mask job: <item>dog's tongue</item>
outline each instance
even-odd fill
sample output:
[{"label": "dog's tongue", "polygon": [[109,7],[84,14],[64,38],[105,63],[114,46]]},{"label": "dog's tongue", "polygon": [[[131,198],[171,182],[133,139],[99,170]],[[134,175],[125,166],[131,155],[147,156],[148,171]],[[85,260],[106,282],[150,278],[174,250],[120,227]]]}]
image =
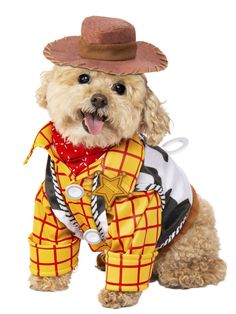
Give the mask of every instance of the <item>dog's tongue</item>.
[{"label": "dog's tongue", "polygon": [[89,113],[85,114],[84,121],[88,129],[91,134],[96,135],[100,133],[102,129],[104,123],[97,115],[87,114]]}]

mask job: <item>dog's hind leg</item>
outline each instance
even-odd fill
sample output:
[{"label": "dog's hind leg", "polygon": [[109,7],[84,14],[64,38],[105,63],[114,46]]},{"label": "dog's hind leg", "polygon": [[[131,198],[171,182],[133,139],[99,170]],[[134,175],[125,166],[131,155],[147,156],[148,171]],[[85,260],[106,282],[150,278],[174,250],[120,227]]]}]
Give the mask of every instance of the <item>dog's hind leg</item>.
[{"label": "dog's hind leg", "polygon": [[160,251],[154,267],[154,273],[156,274],[161,285],[171,288],[181,288],[183,289],[197,287],[202,287],[211,284],[216,285],[225,278],[226,272],[226,263],[218,257],[219,247],[219,241],[217,236],[217,232],[215,228],[215,221],[212,207],[208,202],[199,198],[199,213],[194,224],[189,229],[184,236],[183,236],[166,250]]}]

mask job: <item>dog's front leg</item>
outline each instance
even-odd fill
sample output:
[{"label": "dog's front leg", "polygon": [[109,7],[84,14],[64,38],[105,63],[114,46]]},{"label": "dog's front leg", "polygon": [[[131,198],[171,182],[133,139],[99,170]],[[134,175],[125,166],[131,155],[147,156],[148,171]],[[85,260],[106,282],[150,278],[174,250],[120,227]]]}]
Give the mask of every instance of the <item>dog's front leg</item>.
[{"label": "dog's front leg", "polygon": [[47,200],[44,196],[45,187],[43,183],[36,197],[35,205],[33,231],[29,236],[30,252],[30,269],[31,273],[30,282],[30,288],[42,291],[52,291],[63,290],[67,288],[70,281],[71,273],[78,263],[78,255],[80,247],[80,239],[73,236],[71,232],[55,217]]},{"label": "dog's front leg", "polygon": [[[149,283],[149,275],[151,272],[152,264],[155,254],[141,255],[135,255],[126,253],[124,254],[109,251],[105,253],[106,275],[106,287],[100,291],[98,298],[101,303],[104,307],[115,308],[126,307],[134,305],[137,303],[141,295],[143,289],[147,288]],[[148,264],[147,267],[144,265]]]},{"label": "dog's front leg", "polygon": [[[137,205],[137,211],[133,212],[129,202],[123,202],[115,213],[114,219],[115,223],[110,225],[109,233],[111,238],[110,243],[110,249],[104,252],[105,256],[106,284],[105,288],[99,293],[99,300],[104,307],[116,308],[135,305],[138,301],[142,291],[148,288],[155,259],[158,253],[156,250],[156,245],[160,231],[160,221],[161,209],[159,205],[161,201],[155,191],[149,191],[143,203],[143,197]],[[119,220],[118,212],[126,213],[127,219]],[[119,232],[117,232],[117,224],[119,224]],[[135,194],[136,199],[139,194]]]},{"label": "dog's front leg", "polygon": [[[138,301],[141,294],[141,292],[124,292],[110,291],[106,289],[102,289],[99,294],[98,297],[100,302],[104,307],[115,308],[125,307],[135,305]],[[103,252],[97,256],[97,265],[96,267],[102,271],[105,271],[105,253]]]},{"label": "dog's front leg", "polygon": [[130,306],[137,304],[137,303],[142,292],[124,292],[114,291],[110,291],[106,289],[102,289],[100,292],[98,297],[100,302],[104,307],[113,308],[127,307]]},{"label": "dog's front leg", "polygon": [[29,279],[30,283],[30,288],[37,291],[49,291],[53,292],[54,291],[58,291],[67,289],[70,282],[71,274],[73,272],[69,272],[69,273],[59,276],[51,277],[44,277],[33,275],[31,275]]},{"label": "dog's front leg", "polygon": [[106,285],[105,289],[101,290],[99,296],[99,300],[103,306],[113,308],[127,307],[128,306],[135,305],[138,301],[142,291],[148,287],[152,270],[153,265],[157,252],[150,253],[146,254],[140,254],[121,253],[106,251],[105,253],[106,275]]}]

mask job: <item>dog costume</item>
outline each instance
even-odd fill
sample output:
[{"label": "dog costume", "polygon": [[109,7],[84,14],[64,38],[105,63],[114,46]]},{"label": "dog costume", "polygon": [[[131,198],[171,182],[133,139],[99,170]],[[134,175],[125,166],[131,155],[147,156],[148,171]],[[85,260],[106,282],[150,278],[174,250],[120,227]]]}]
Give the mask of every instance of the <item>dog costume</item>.
[{"label": "dog costume", "polygon": [[147,288],[152,272],[152,267],[159,248],[165,246],[178,234],[186,219],[193,203],[193,195],[191,187],[185,175],[165,151],[158,147],[152,147],[147,145],[144,138],[137,134],[131,139],[124,141],[119,145],[109,149],[98,159],[88,165],[77,175],[63,162],[53,144],[52,133],[53,125],[50,121],[38,134],[26,162],[30,157],[35,147],[41,147],[47,150],[49,154],[45,180],[42,184],[36,196],[33,232],[29,237],[31,261],[30,269],[33,274],[40,276],[58,276],[71,271],[77,266],[79,250],[81,239],[85,239],[89,244],[91,249],[97,252],[104,251],[106,259],[106,288],[110,290],[129,291],[139,291]]},{"label": "dog costume", "polygon": [[[33,274],[39,276],[57,276],[72,271],[77,265],[81,239],[87,241],[92,251],[105,252],[106,276],[106,289],[117,291],[141,291],[148,287],[155,258],[159,250],[170,243],[190,222],[189,218],[196,208],[194,192],[182,170],[177,166],[167,153],[159,147],[148,146],[145,141],[145,137],[136,133],[133,137],[103,151],[98,151],[97,156],[78,171],[63,159],[53,140],[53,123],[49,122],[38,134],[26,162],[30,157],[35,147],[43,147],[49,154],[45,179],[36,195],[33,231],[29,237],[30,249],[30,269]],[[166,57],[158,48],[148,43],[136,41],[134,27],[126,21],[101,17],[91,17],[84,20],[82,27],[82,35],[63,38],[47,45],[44,51],[45,56],[54,63],[60,65],[67,65],[115,74],[132,74],[163,70],[167,65]]]}]

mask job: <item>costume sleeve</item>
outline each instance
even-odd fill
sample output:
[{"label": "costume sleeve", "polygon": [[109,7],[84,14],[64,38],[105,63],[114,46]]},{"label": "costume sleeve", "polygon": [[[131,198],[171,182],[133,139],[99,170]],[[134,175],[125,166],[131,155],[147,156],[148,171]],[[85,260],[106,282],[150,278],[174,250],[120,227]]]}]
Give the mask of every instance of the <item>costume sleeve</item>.
[{"label": "costume sleeve", "polygon": [[133,197],[126,202],[115,206],[114,218],[110,230],[110,237],[111,249],[105,252],[106,274],[106,289],[116,291],[142,291],[148,287],[154,262],[157,255],[156,244],[161,232],[161,203],[159,195],[153,191],[135,193]]},{"label": "costume sleeve", "polygon": [[30,270],[32,274],[39,276],[56,276],[64,274],[73,270],[78,265],[78,254],[80,246],[80,240],[76,237],[56,218],[51,209],[45,193],[45,187],[43,182],[35,199],[35,206],[33,230],[29,237],[30,251]]}]

